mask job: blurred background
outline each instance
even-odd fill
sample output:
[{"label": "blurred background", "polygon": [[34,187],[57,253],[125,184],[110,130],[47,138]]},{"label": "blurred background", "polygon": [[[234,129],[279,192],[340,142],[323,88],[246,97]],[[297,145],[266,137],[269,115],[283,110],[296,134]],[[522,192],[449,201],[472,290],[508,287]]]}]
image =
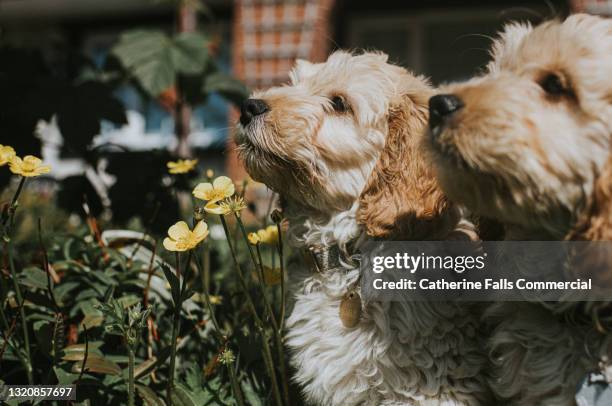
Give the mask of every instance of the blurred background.
[{"label": "blurred background", "polygon": [[[388,53],[392,61],[430,77],[435,84],[466,78],[476,73],[487,62],[490,39],[509,19],[529,20],[535,22],[577,10],[605,14],[612,10],[612,2],[580,0],[499,1],[301,0],[0,0],[0,144],[14,146],[19,155],[32,154],[41,156],[54,168],[49,177],[37,181],[38,187],[64,211],[82,216],[84,200],[94,215],[104,215],[118,226],[136,219],[142,224],[152,222],[161,232],[178,217],[177,199],[167,186],[172,181],[189,189],[189,183],[169,179],[165,162],[178,157],[198,157],[200,175],[206,168],[229,174],[236,180],[246,177],[233,152],[231,137],[237,116],[235,108],[251,89],[282,84],[296,57],[321,62],[335,48],[378,49]],[[9,184],[9,172],[0,172],[0,190]]]}]

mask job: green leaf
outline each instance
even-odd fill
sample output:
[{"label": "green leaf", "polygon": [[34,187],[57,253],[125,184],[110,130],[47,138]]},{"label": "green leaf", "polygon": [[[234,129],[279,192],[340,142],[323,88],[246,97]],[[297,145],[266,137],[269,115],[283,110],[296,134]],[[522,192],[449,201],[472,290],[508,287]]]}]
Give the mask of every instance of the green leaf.
[{"label": "green leaf", "polygon": [[238,105],[239,105],[249,96],[249,89],[240,81],[229,75],[222,72],[216,72],[207,76],[202,90],[206,94],[214,92],[218,93],[230,101]]},{"label": "green leaf", "polygon": [[134,372],[134,377],[135,379],[139,379],[140,377],[145,376],[152,372],[155,368],[157,364],[157,358],[153,356],[153,357],[149,359],[144,361],[135,367]]},{"label": "green leaf", "polygon": [[[121,375],[121,368],[115,363],[107,359],[98,356],[91,353],[87,358],[85,364],[85,368],[87,372],[92,373],[96,373],[112,375]],[[72,372],[77,373],[81,373],[82,362],[76,362],[72,368]]]},{"label": "green leaf", "polygon": [[171,289],[171,293],[175,306],[178,306],[180,299],[181,295],[180,290],[180,283],[178,278],[166,264],[162,264],[162,269],[167,280],[170,285]]},{"label": "green leaf", "polygon": [[67,385],[71,384],[78,379],[78,374],[70,373],[60,367],[53,367],[53,369],[57,378],[59,386],[60,385]]},{"label": "green leaf", "polygon": [[177,383],[174,387],[170,389],[170,396],[172,404],[176,406],[196,406],[197,404],[186,387],[182,385]]},{"label": "green leaf", "polygon": [[145,406],[165,406],[165,404],[161,398],[157,396],[157,394],[150,388],[144,385],[140,384],[136,384],[135,387],[138,394],[141,398]]},{"label": "green leaf", "polygon": [[102,315],[94,315],[90,314],[85,316],[82,322],[88,330],[89,329],[100,326],[103,324],[104,320],[104,316]]},{"label": "green leaf", "polygon": [[[68,361],[78,361],[83,359],[85,350],[85,344],[73,344],[63,348],[63,354],[62,359]],[[103,343],[102,341],[93,341],[88,343],[88,350],[89,356],[94,356],[103,357],[102,353],[99,349]]]},{"label": "green leaf", "polygon": [[127,296],[123,296],[117,300],[123,307],[125,309],[134,305],[140,302],[141,300],[142,299],[137,296],[133,295],[129,295]]},{"label": "green leaf", "polygon": [[60,302],[60,307],[65,301],[65,296],[69,293],[74,289],[79,286],[78,282],[71,281],[69,282],[62,282],[54,287],[54,294],[56,298]]},{"label": "green leaf", "polygon": [[20,283],[26,286],[34,288],[43,289],[47,289],[47,276],[45,272],[41,269],[34,267],[29,267],[22,270],[20,274]]},{"label": "green leaf", "polygon": [[194,32],[183,32],[174,37],[171,51],[173,66],[177,72],[188,75],[195,75],[203,71],[206,65],[208,58],[208,39],[200,33]]},{"label": "green leaf", "polygon": [[171,39],[164,33],[160,31],[143,30],[127,31],[122,34],[117,45],[111,51],[138,82],[146,92],[155,97],[174,84],[176,73],[174,68],[171,47]]},{"label": "green leaf", "polygon": [[196,292],[196,288],[193,286],[191,287],[189,287],[184,290],[181,295],[181,303],[193,296]]}]

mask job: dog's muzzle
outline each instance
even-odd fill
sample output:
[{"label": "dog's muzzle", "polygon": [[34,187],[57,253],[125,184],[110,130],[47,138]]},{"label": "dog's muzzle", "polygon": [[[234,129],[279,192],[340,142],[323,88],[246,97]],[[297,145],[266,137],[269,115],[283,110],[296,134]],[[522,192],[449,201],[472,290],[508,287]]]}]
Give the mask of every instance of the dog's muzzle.
[{"label": "dog's muzzle", "polygon": [[252,121],[254,117],[261,115],[270,110],[269,106],[263,100],[259,99],[248,99],[242,103],[241,110],[240,123],[244,126],[248,125]]},{"label": "dog's muzzle", "polygon": [[441,132],[448,119],[455,113],[464,107],[465,105],[460,98],[452,94],[442,94],[431,97],[429,101],[429,125],[431,133],[434,137],[438,136]]}]

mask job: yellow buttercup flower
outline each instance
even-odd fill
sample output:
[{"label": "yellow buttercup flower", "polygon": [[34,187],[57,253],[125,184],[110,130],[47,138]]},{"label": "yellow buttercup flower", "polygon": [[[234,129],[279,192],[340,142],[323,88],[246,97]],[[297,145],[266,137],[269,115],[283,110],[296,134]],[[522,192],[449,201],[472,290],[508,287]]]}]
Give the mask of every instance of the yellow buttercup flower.
[{"label": "yellow buttercup flower", "polygon": [[187,251],[194,248],[207,237],[209,233],[207,224],[202,221],[198,222],[192,232],[186,222],[182,221],[179,221],[168,229],[168,237],[164,239],[163,246],[170,251]]},{"label": "yellow buttercup flower", "polygon": [[9,167],[11,171],[15,174],[20,175],[24,177],[35,177],[44,174],[49,173],[51,169],[49,165],[42,165],[42,160],[34,156],[28,155],[22,159],[17,156],[13,157],[9,163]]},{"label": "yellow buttercup flower", "polygon": [[3,166],[10,162],[16,155],[15,151],[12,147],[8,146],[5,146],[0,144],[0,166]]},{"label": "yellow buttercup flower", "polygon": [[279,239],[278,230],[276,225],[271,225],[263,229],[257,230],[257,235],[259,236],[261,243],[268,244],[276,244]]},{"label": "yellow buttercup flower", "polygon": [[211,202],[217,202],[233,195],[235,191],[234,185],[231,179],[225,176],[219,176],[211,183],[201,183],[197,185],[193,191],[194,196],[199,199]]},{"label": "yellow buttercup flower", "polygon": [[166,163],[170,174],[182,174],[187,173],[195,169],[197,165],[198,161],[197,159],[189,160],[190,159],[184,160],[180,159],[175,162],[173,161]]},{"label": "yellow buttercup flower", "polygon": [[209,213],[213,214],[222,215],[226,215],[230,213],[231,209],[228,203],[224,202],[219,203],[218,201],[210,201],[205,205],[204,210]]},{"label": "yellow buttercup flower", "polygon": [[232,212],[239,213],[244,209],[247,207],[243,197],[238,196],[234,196],[227,199],[226,202],[228,206]]},{"label": "yellow buttercup flower", "polygon": [[219,295],[211,295],[209,296],[210,304],[213,305],[218,305],[222,304],[223,300],[223,297]]},{"label": "yellow buttercup flower", "polygon": [[253,232],[252,232],[248,234],[248,240],[250,244],[255,245],[256,245],[261,242],[261,240],[258,234]]}]

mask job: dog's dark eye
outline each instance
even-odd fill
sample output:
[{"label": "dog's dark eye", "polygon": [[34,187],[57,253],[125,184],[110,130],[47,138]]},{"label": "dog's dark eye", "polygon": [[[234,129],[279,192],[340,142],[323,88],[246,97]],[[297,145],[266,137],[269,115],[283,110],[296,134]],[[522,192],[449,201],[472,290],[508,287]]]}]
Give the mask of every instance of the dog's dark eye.
[{"label": "dog's dark eye", "polygon": [[342,113],[348,111],[349,109],[348,105],[344,97],[336,95],[330,98],[334,111]]},{"label": "dog's dark eye", "polygon": [[567,86],[563,78],[556,74],[551,73],[545,76],[540,83],[540,85],[544,91],[551,95],[561,95],[571,93]]}]

